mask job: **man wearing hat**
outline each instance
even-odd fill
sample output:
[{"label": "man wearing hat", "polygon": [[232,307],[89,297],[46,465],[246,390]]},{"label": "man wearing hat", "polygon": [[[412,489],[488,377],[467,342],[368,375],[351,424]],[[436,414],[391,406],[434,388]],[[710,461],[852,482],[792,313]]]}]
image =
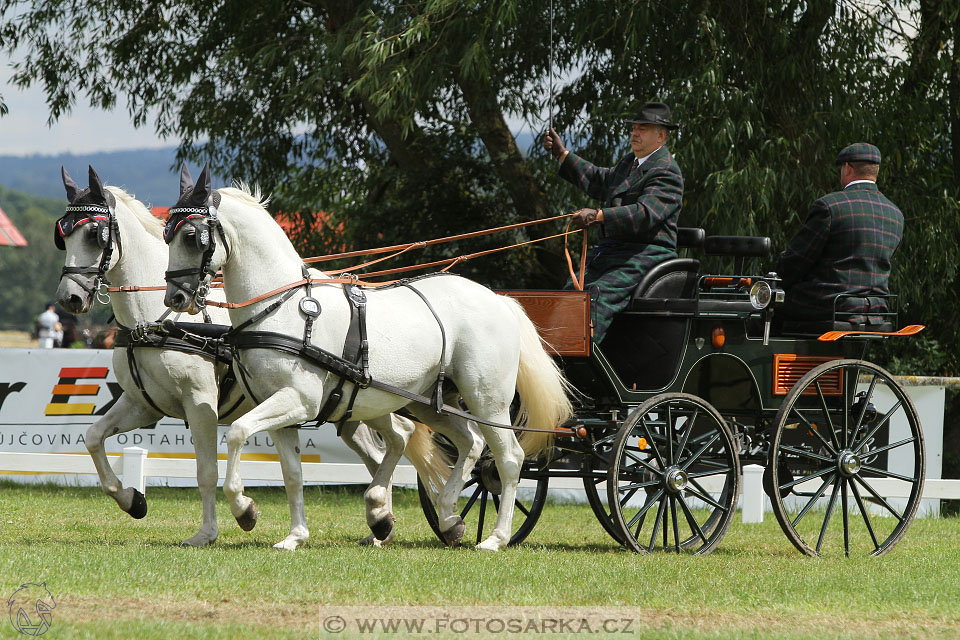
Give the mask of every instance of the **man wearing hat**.
[{"label": "man wearing hat", "polygon": [[602,203],[599,209],[583,208],[572,219],[576,228],[598,227],[599,241],[588,252],[585,285],[595,299],[594,342],[600,343],[615,314],[628,306],[631,292],[649,270],[662,261],[676,257],[677,219],[682,205],[683,179],[679,168],[665,144],[669,131],[679,127],[670,121],[670,111],[666,104],[647,101],[633,119],[625,121],[631,126],[630,143],[631,151],[612,168],[599,167],[566,149],[557,133],[551,129],[545,133],[543,146],[560,164],[559,175]]},{"label": "man wearing hat", "polygon": [[[847,146],[837,155],[842,190],[825,195],[813,203],[803,226],[779,259],[776,270],[783,280],[787,300],[777,313],[784,320],[816,321],[833,319],[834,301],[838,294],[889,295],[888,283],[892,257],[901,242],[904,220],[900,209],[879,191],[876,182],[881,159],[877,146],[862,142]],[[836,301],[837,311],[860,313],[888,311],[886,301],[876,298],[841,298]],[[881,324],[883,319],[875,315],[848,316],[844,314],[837,320],[848,320],[856,324]]]}]

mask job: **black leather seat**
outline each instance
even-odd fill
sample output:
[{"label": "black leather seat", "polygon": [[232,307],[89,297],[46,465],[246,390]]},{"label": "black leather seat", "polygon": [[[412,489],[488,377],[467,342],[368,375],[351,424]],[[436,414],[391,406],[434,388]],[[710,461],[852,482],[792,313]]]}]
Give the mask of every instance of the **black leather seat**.
[{"label": "black leather seat", "polygon": [[631,297],[631,301],[641,298],[694,298],[699,277],[700,260],[688,258],[675,258],[658,264],[646,274],[634,290]]}]

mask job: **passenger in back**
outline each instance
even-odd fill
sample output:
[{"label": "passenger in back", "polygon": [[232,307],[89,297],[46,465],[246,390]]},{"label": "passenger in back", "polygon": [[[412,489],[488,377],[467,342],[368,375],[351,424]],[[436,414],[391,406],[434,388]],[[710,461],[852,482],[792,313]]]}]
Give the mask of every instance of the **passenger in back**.
[{"label": "passenger in back", "polygon": [[[890,294],[888,285],[892,258],[901,241],[904,219],[900,209],[881,193],[876,184],[881,158],[879,149],[874,145],[862,142],[847,146],[837,155],[836,163],[840,168],[841,190],[827,194],[814,202],[802,227],[779,259],[775,270],[783,280],[786,298],[776,315],[777,325],[794,321],[829,321],[833,316],[835,300],[839,294],[878,296]],[[876,297],[842,298],[836,300],[837,319],[857,324],[878,325],[886,321],[882,316],[870,315],[889,311],[887,301]]]}]

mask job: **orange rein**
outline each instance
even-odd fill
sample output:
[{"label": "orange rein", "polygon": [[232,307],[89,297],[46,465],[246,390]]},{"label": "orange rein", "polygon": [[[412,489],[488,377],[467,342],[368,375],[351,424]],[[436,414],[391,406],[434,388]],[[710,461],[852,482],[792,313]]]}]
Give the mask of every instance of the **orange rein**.
[{"label": "orange rein", "polygon": [[[366,250],[359,250],[303,259],[308,264],[355,256],[394,252],[390,255],[342,270],[341,274],[366,267],[393,258],[413,249],[465,239],[530,226],[573,216],[575,212],[557,216],[440,238]],[[580,260],[580,277],[575,274],[566,238],[580,230],[571,231],[569,220],[564,232],[505,246],[432,262],[365,273],[364,277],[379,276],[445,265],[441,271],[445,272],[457,264],[478,257],[560,237],[564,237],[564,250],[572,282],[577,290],[583,291],[586,257],[588,242],[587,229],[583,229],[583,242]],[[233,309],[246,307],[291,289],[310,283],[322,283],[361,284],[372,287],[383,286],[391,282],[372,283],[361,281],[356,277],[333,277],[335,278],[303,279],[283,286],[246,301],[237,303],[221,302],[207,300],[206,304],[222,308]],[[129,292],[165,290],[167,285],[149,286],[127,285],[118,287],[108,287],[107,292]],[[213,282],[210,287],[222,287],[222,283]]]}]

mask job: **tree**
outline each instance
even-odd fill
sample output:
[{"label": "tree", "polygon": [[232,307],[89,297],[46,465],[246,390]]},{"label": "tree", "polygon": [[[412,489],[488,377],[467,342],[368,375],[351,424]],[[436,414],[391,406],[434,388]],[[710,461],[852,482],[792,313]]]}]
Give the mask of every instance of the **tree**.
[{"label": "tree", "polygon": [[[371,246],[444,235],[559,213],[588,202],[554,176],[555,167],[537,148],[519,149],[507,123],[523,119],[542,130],[549,74],[565,80],[555,99],[555,123],[567,143],[599,163],[611,161],[626,149],[626,131],[618,122],[647,98],[668,101],[682,126],[671,145],[687,181],[682,225],[702,225],[711,233],[769,235],[781,249],[817,195],[838,188],[833,158],[842,145],[862,139],[876,141],[884,152],[881,187],[907,214],[907,233],[897,258],[893,286],[900,291],[904,319],[931,324],[931,334],[944,345],[957,345],[960,329],[938,319],[960,311],[958,186],[960,182],[960,19],[957,1],[765,0],[574,0],[554,3],[554,54],[551,68],[548,1],[380,0],[186,0],[176,3],[124,0],[36,0],[9,4],[0,36],[15,62],[17,84],[44,83],[55,119],[79,96],[106,108],[123,98],[133,119],[179,139],[183,157],[212,159],[218,170],[270,186],[278,211],[326,211],[354,246]],[[555,244],[463,265],[458,270],[495,286],[558,285],[565,277]],[[442,246],[420,255],[433,258],[502,243],[499,239],[458,247]],[[942,371],[960,372],[960,356],[954,348]],[[510,240],[540,234],[523,231]]]}]

